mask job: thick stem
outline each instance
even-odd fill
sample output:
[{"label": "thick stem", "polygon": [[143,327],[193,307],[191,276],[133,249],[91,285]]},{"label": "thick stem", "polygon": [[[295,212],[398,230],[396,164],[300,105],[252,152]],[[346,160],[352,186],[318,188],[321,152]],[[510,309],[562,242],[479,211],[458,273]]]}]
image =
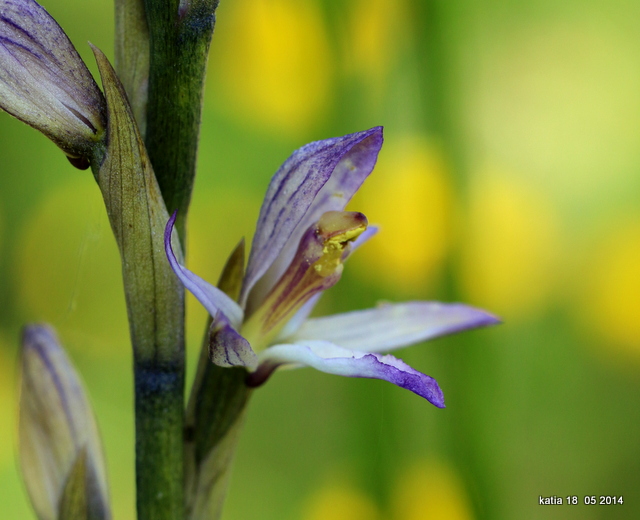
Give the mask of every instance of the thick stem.
[{"label": "thick stem", "polygon": [[[102,78],[107,103],[108,121],[106,147],[95,147],[92,165],[105,202],[106,209],[121,256],[123,279],[134,357],[136,428],[137,507],[139,520],[180,520],[184,518],[184,459],[183,455],[184,387],[184,289],[168,264],[164,250],[164,230],[169,217],[123,87],[104,54],[94,49]],[[174,249],[182,257],[180,246],[175,239]]]},{"label": "thick stem", "polygon": [[146,113],[149,67],[149,37],[144,0],[115,0],[115,68],[124,87],[141,134],[144,138],[146,131]]},{"label": "thick stem", "polygon": [[176,471],[182,472],[183,464],[183,400],[184,372],[181,362],[173,365],[144,362],[135,365],[136,460],[137,509],[139,520],[179,520],[184,518],[184,482],[181,474],[176,475]]},{"label": "thick stem", "polygon": [[145,5],[150,37],[150,59],[146,135],[146,146],[169,214],[178,209],[177,228],[182,241],[185,236],[185,224],[195,173],[205,74],[209,47],[214,28],[217,0],[145,0]]}]

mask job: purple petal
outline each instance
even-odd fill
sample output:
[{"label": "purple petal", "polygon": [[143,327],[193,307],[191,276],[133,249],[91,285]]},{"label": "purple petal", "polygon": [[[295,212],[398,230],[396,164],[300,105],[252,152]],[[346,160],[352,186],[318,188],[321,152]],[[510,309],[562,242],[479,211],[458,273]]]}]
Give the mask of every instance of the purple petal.
[{"label": "purple petal", "polygon": [[388,351],[423,341],[465,330],[493,325],[501,321],[485,311],[461,304],[446,304],[435,302],[407,302],[398,304],[384,304],[376,308],[352,312],[307,320],[301,327],[288,341],[297,342],[304,340],[326,340],[346,348],[368,352],[377,352]]},{"label": "purple petal", "polygon": [[84,63],[64,32],[46,10],[33,0],[0,0],[0,107],[19,119],[42,132],[73,158],[84,156],[93,142],[106,126],[104,98]]},{"label": "purple petal", "polygon": [[258,363],[258,359],[247,340],[243,337],[222,317],[218,315],[212,324],[210,331],[210,337],[209,352],[211,361],[217,365],[222,367],[245,366],[251,369],[256,369]]},{"label": "purple petal", "polygon": [[210,284],[193,273],[179,263],[173,251],[172,244],[172,233],[177,213],[175,211],[166,225],[164,238],[166,255],[173,270],[183,284],[199,301],[203,305],[210,315],[215,317],[220,311],[234,327],[238,328],[242,322],[243,318],[243,312],[239,305],[218,288]]},{"label": "purple petal", "polygon": [[269,348],[260,354],[260,362],[269,368],[278,365],[291,364],[309,366],[323,372],[343,376],[379,379],[384,380],[411,391],[426,399],[431,403],[440,408],[444,408],[444,400],[442,392],[435,379],[414,369],[400,360],[390,355],[384,355],[348,350],[328,342],[320,341],[309,341],[302,343],[277,345]]},{"label": "purple petal", "polygon": [[250,292],[261,277],[270,271],[252,296],[256,306],[286,269],[296,251],[300,239],[306,230],[327,211],[342,210],[374,167],[382,142],[382,130],[380,126],[366,131],[311,143],[294,152],[275,174],[270,184],[262,206],[251,250],[241,301],[243,307]]}]

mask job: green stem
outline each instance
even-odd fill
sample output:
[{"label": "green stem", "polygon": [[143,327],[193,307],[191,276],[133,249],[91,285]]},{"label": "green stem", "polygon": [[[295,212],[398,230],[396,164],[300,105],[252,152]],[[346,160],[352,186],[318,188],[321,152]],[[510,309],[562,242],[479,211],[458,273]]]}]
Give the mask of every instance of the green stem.
[{"label": "green stem", "polygon": [[144,0],[115,0],[115,68],[124,87],[142,137],[146,135],[146,113],[149,67],[149,37]]},{"label": "green stem", "polygon": [[205,74],[209,47],[215,23],[216,0],[145,0],[145,5],[150,37],[150,59],[146,135],[146,146],[169,214],[178,209],[177,227],[181,240],[185,240],[185,223],[195,174]]},{"label": "green stem", "polygon": [[[104,54],[94,48],[105,92],[108,124],[106,140],[95,147],[92,162],[94,174],[101,190],[112,229],[121,255],[123,279],[134,357],[136,437],[137,510],[139,520],[182,520],[184,516],[184,464],[183,441],[184,400],[184,289],[170,267],[164,252],[164,229],[169,218],[152,168],[121,83]],[[178,241],[172,245],[178,256],[183,257]]]},{"label": "green stem", "polygon": [[179,520],[184,518],[184,482],[182,474],[176,475],[176,471],[183,472],[183,400],[184,372],[181,362],[174,365],[148,362],[135,364],[136,469],[137,506],[138,520]]}]

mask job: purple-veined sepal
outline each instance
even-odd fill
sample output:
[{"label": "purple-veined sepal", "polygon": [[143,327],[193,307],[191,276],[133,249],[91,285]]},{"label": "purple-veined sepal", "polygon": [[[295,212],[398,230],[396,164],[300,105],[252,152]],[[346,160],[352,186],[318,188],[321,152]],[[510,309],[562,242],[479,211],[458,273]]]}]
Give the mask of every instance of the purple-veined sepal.
[{"label": "purple-veined sepal", "polygon": [[244,366],[253,371],[258,366],[258,358],[248,341],[240,334],[236,331],[222,314],[218,313],[214,319],[210,328],[209,341],[209,357],[212,362],[219,366],[223,367]]},{"label": "purple-veined sepal", "polygon": [[251,314],[286,270],[293,258],[304,233],[326,212],[344,210],[345,206],[373,169],[382,144],[382,127],[376,127],[369,130],[308,144],[293,153],[278,170],[271,181],[261,209],[253,241],[240,302]]},{"label": "purple-veined sepal", "polygon": [[63,150],[74,166],[84,169],[88,167],[92,147],[103,137],[106,126],[106,110],[104,98],[89,71],[65,33],[43,7],[33,0],[0,0],[0,107],[15,117],[43,133]]},{"label": "purple-veined sepal", "polygon": [[394,304],[384,303],[374,308],[306,320],[286,341],[296,342],[312,340],[326,340],[346,348],[367,352],[386,352],[413,344],[462,331],[494,325],[500,323],[499,319],[486,311],[462,304],[456,303],[450,304],[435,302],[412,301]]},{"label": "purple-veined sepal", "polygon": [[172,246],[172,235],[177,213],[176,211],[166,224],[164,239],[166,255],[169,261],[171,267],[182,283],[198,300],[202,304],[213,318],[220,312],[225,316],[228,321],[233,327],[238,328],[242,322],[244,314],[239,305],[218,288],[207,282],[180,264],[175,255]]}]

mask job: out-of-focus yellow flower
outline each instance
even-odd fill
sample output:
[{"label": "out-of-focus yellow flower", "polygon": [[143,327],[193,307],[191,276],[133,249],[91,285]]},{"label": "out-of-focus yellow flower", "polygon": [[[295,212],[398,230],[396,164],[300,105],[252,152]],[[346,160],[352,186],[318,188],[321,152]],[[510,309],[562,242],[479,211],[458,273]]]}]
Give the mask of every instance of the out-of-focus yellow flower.
[{"label": "out-of-focus yellow flower", "polygon": [[553,207],[542,194],[522,184],[515,178],[493,171],[486,171],[472,182],[470,196],[470,207],[466,232],[462,245],[461,279],[464,298],[479,306],[487,306],[506,319],[534,314],[548,303],[558,267],[559,249],[557,222]]},{"label": "out-of-focus yellow flower", "polygon": [[305,505],[301,519],[306,520],[380,520],[381,516],[375,503],[366,495],[358,490],[346,485],[331,485],[320,489],[313,494]]},{"label": "out-of-focus yellow flower", "polygon": [[403,37],[407,30],[407,26],[405,18],[405,4],[404,0],[389,2],[382,0],[357,0],[352,3],[349,19],[349,27],[345,34],[345,73],[352,75],[359,75],[366,79],[369,88],[381,89],[393,66]]},{"label": "out-of-focus yellow flower", "polygon": [[59,330],[72,340],[71,347],[76,340],[91,338],[92,353],[96,355],[128,354],[129,337],[117,248],[110,231],[99,192],[91,178],[84,178],[65,185],[51,192],[25,224],[16,247],[14,268],[16,289],[24,317],[29,320],[45,320],[59,324]]},{"label": "out-of-focus yellow flower", "polygon": [[593,257],[588,268],[588,272],[584,277],[587,283],[587,292],[581,300],[581,304],[584,326],[599,333],[609,346],[613,347],[640,361],[640,217],[617,222],[608,228],[610,232],[590,253]]},{"label": "out-of-focus yellow flower", "polygon": [[402,475],[398,482],[393,501],[393,520],[470,520],[474,518],[464,486],[457,474],[449,465],[436,461],[426,461],[411,468]]},{"label": "out-of-focus yellow flower", "polygon": [[322,14],[316,2],[312,0],[239,0],[230,5],[232,10],[217,28],[218,43],[214,45],[215,66],[213,75],[222,82],[224,99],[218,99],[219,89],[209,89],[221,105],[228,105],[232,111],[252,124],[291,134],[303,131],[318,121],[327,107],[331,91],[332,79],[331,53]]},{"label": "out-of-focus yellow flower", "polygon": [[452,193],[443,159],[438,151],[424,139],[412,135],[394,145],[398,139],[391,140],[382,154],[374,171],[349,207],[357,208],[367,215],[371,223],[380,225],[380,234],[364,247],[369,248],[366,255],[356,254],[351,261],[359,266],[353,270],[366,277],[368,282],[381,284],[398,292],[410,295],[423,293],[425,288],[434,278],[440,268],[451,243],[452,225]]}]

